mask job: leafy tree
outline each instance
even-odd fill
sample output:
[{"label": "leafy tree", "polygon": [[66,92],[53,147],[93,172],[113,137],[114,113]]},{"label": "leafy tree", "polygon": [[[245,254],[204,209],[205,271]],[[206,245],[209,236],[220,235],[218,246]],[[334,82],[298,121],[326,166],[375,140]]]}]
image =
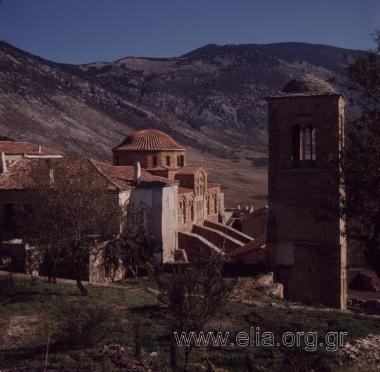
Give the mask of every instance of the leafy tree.
[{"label": "leafy tree", "polygon": [[85,296],[87,291],[82,282],[83,277],[88,269],[90,256],[96,256],[100,254],[97,241],[107,239],[119,233],[120,227],[121,209],[116,195],[109,191],[105,177],[98,173],[89,161],[85,159],[50,159],[47,160],[34,161],[34,180],[36,185],[31,195],[31,204],[23,226],[24,237],[26,241],[37,247],[40,255],[48,264],[50,278],[54,276],[56,268],[59,263],[65,262],[66,268],[70,268],[74,273],[78,287]]},{"label": "leafy tree", "polygon": [[343,168],[345,179],[345,190],[343,212],[349,222],[348,237],[361,243],[364,248],[364,254],[367,260],[380,277],[380,142],[380,30],[375,32],[376,48],[366,53],[359,55],[354,62],[348,68],[348,74],[349,87],[353,93],[354,112],[356,112],[348,128],[346,147],[343,156]]},{"label": "leafy tree", "polygon": [[[223,279],[221,271],[222,267],[222,263],[219,258],[212,256],[206,261],[202,262],[196,266],[185,265],[175,266],[170,274],[165,274],[161,273],[157,274],[156,279],[160,292],[159,299],[168,309],[171,319],[171,329],[173,346],[171,351],[175,350],[174,331],[179,335],[183,332],[199,332],[203,330],[207,322],[217,315],[225,306],[229,300],[229,294],[231,287],[227,285]],[[187,370],[189,356],[195,344],[184,346],[184,369]]]}]

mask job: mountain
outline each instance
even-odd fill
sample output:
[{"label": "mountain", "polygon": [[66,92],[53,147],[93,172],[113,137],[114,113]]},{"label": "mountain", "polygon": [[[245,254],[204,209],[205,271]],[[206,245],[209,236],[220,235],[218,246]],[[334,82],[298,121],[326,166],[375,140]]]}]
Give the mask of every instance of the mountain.
[{"label": "mountain", "polygon": [[245,194],[248,182],[257,182],[256,178],[250,179],[252,171],[264,172],[255,195],[265,194],[266,114],[265,97],[276,92],[290,79],[301,74],[310,73],[340,85],[347,62],[360,52],[328,46],[299,43],[232,45],[221,46],[210,44],[176,58],[146,58],[128,57],[112,62],[99,62],[82,65],[69,65],[50,62],[16,48],[4,42],[0,42],[0,135],[17,139],[29,140],[61,150],[104,159],[110,159],[110,148],[118,144],[128,132],[139,128],[152,127],[166,131],[177,140],[190,148],[190,155],[196,161],[201,160],[211,165],[211,173],[216,180],[229,184],[227,194],[236,196],[243,195],[248,200],[253,198],[252,193]]},{"label": "mountain", "polygon": [[88,80],[92,81],[138,105],[143,105],[173,115],[186,125],[187,129],[212,138],[222,145],[235,148],[242,145],[264,150],[266,143],[266,106],[265,97],[277,91],[289,80],[298,74],[311,73],[327,80],[340,82],[346,62],[359,52],[329,46],[298,43],[280,43],[263,45],[252,44],[248,45],[207,45],[177,58],[124,58],[111,63],[98,62],[80,66],[75,73]]}]

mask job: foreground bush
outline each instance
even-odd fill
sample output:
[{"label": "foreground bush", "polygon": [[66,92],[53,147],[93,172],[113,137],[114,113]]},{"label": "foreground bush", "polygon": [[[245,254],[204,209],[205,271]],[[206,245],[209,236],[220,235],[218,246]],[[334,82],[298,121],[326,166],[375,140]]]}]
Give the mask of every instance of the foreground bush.
[{"label": "foreground bush", "polygon": [[79,349],[92,347],[102,340],[105,339],[111,328],[113,328],[119,319],[115,317],[109,308],[101,305],[88,302],[85,298],[76,302],[63,303],[55,314],[56,325],[55,332],[55,337],[58,344],[69,349]]}]

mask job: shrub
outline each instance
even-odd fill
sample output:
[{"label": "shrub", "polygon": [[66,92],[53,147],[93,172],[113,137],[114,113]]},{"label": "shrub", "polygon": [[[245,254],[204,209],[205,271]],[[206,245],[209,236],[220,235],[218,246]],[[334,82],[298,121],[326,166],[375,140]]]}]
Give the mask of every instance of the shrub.
[{"label": "shrub", "polygon": [[98,304],[92,304],[84,299],[78,301],[65,303],[60,306],[58,311],[54,314],[57,321],[56,326],[56,340],[61,346],[73,349],[89,348],[95,345],[107,336],[117,320],[109,308]]}]

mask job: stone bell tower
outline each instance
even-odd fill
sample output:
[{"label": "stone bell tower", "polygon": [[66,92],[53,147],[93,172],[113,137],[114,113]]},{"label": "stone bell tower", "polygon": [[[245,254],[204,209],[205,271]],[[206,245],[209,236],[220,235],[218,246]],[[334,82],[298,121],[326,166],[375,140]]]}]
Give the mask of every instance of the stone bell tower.
[{"label": "stone bell tower", "polygon": [[339,161],[340,153],[344,139],[344,98],[335,92],[330,84],[309,75],[288,82],[279,95],[268,98],[269,125],[269,173],[268,260],[274,267],[276,280],[284,285],[285,298],[291,301],[297,301],[307,304],[322,304],[329,307],[344,309],[346,305],[346,244],[344,234],[345,223],[340,216],[340,197],[343,190]]}]

